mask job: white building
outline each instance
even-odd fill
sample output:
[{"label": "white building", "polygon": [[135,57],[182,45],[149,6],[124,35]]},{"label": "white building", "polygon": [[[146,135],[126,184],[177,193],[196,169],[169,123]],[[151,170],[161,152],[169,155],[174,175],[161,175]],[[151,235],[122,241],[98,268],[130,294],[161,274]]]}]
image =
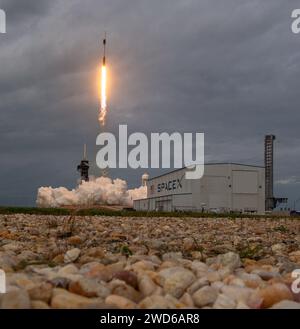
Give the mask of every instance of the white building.
[{"label": "white building", "polygon": [[147,185],[147,199],[134,200],[134,209],[145,211],[194,211],[237,212],[264,214],[265,210],[265,171],[264,167],[255,166],[230,163],[222,164],[206,164],[204,170],[204,175],[201,179],[195,180],[189,180],[185,179],[186,168],[179,169],[171,172],[148,180]]}]

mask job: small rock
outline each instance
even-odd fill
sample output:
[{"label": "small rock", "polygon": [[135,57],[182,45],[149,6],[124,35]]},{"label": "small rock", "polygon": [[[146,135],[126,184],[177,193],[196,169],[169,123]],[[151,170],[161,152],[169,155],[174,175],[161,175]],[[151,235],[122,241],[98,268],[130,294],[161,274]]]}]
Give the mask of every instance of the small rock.
[{"label": "small rock", "polygon": [[158,287],[148,275],[142,275],[138,280],[138,287],[143,296],[149,296],[153,294],[157,289]]},{"label": "small rock", "polygon": [[96,278],[103,281],[107,282],[111,280],[113,275],[113,274],[112,270],[107,267],[109,266],[106,266],[100,263],[94,262],[93,263],[89,263],[84,265],[80,270],[80,274],[81,272],[85,277],[90,278]]},{"label": "small rock", "polygon": [[280,254],[280,255],[284,253],[286,250],[286,245],[282,243],[277,243],[279,244],[275,244],[271,246],[271,249],[274,254]]},{"label": "small rock", "polygon": [[246,284],[244,285],[250,288],[257,288],[263,285],[263,281],[261,277],[259,275],[255,274],[251,274],[244,272],[239,274],[238,273],[238,277]]},{"label": "small rock", "polygon": [[56,264],[60,264],[64,263],[64,254],[59,254],[55,256],[52,260],[52,262]]},{"label": "small rock", "polygon": [[284,284],[280,283],[275,283],[275,284],[268,286],[264,288],[259,291],[259,294],[263,300],[262,308],[268,308],[275,304],[276,304],[283,300],[293,300],[293,297],[291,292],[288,287]]},{"label": "small rock", "polygon": [[80,255],[81,251],[79,250],[81,249],[75,248],[73,249],[72,249],[66,252],[65,256],[64,257],[64,262],[67,263],[71,263],[77,260]]},{"label": "small rock", "polygon": [[64,277],[65,278],[59,277],[57,277],[53,279],[49,282],[56,288],[60,288],[67,289],[69,285],[71,282],[71,280]]},{"label": "small rock", "polygon": [[138,272],[136,273],[143,271],[141,272],[148,271],[154,271],[155,269],[155,264],[152,263],[154,262],[143,260],[137,262],[131,266],[133,271]]},{"label": "small rock", "polygon": [[217,298],[218,294],[217,290],[209,286],[205,286],[197,291],[192,295],[193,300],[195,305],[200,308],[208,305],[212,305],[215,301]]},{"label": "small rock", "polygon": [[175,260],[176,261],[180,259],[182,259],[182,253],[180,252],[168,252],[170,253],[166,253],[162,256],[162,260],[164,261],[168,261],[172,260],[171,261]]},{"label": "small rock", "polygon": [[162,280],[163,290],[164,288],[165,293],[167,293],[177,298],[180,298],[183,294],[186,289],[194,282],[196,278],[194,274],[190,271],[181,267],[172,267],[163,270],[159,272],[159,275]]},{"label": "small rock", "polygon": [[183,241],[183,247],[185,251],[189,251],[194,249],[195,245],[195,243],[193,239],[191,238],[184,238]]},{"label": "small rock", "polygon": [[191,251],[191,258],[195,260],[199,260],[200,261],[205,259],[205,254],[199,251],[197,251],[193,250],[195,251]]},{"label": "small rock", "polygon": [[250,296],[253,292],[253,290],[249,288],[247,288],[231,285],[224,285],[221,290],[224,295],[237,302],[242,302],[246,304],[249,299]]},{"label": "small rock", "polygon": [[104,254],[103,248],[99,247],[95,247],[88,249],[86,253],[87,256],[92,257],[97,259],[101,259],[105,257],[105,252]]},{"label": "small rock", "polygon": [[195,281],[187,290],[188,293],[192,295],[193,294],[198,290],[203,287],[209,285],[209,282],[207,278],[205,277],[201,278],[200,278]]},{"label": "small rock", "polygon": [[236,303],[233,299],[228,296],[227,296],[224,294],[219,294],[213,306],[214,309],[233,309],[236,307]]},{"label": "small rock", "polygon": [[9,243],[2,246],[2,249],[7,252],[9,251],[16,252],[21,251],[23,249],[23,245],[22,244],[17,242],[12,242],[14,243]]},{"label": "small rock", "polygon": [[71,282],[69,286],[69,291],[73,293],[87,297],[98,297],[105,298],[111,293],[110,289],[99,282],[95,279],[93,279],[83,278],[79,280],[74,282]]},{"label": "small rock", "polygon": [[282,301],[278,303],[277,303],[270,308],[272,309],[300,309],[300,303],[299,303],[292,301],[288,300],[284,300]]},{"label": "small rock", "polygon": [[109,295],[105,300],[105,304],[106,304],[111,307],[116,307],[120,309],[135,309],[137,305],[135,303],[124,297],[116,295]]},{"label": "small rock", "polygon": [[117,279],[113,279],[109,284],[110,289],[111,287],[111,294],[121,296],[126,298],[137,303],[138,302],[141,300],[141,294],[131,286],[128,285],[123,281]]},{"label": "small rock", "polygon": [[186,307],[190,307],[192,308],[194,307],[194,303],[192,298],[190,294],[188,293],[184,293],[182,297],[180,298],[180,302],[186,305]]},{"label": "small rock", "polygon": [[223,280],[222,279],[222,278],[219,272],[217,271],[208,271],[205,276],[206,279],[211,283],[219,281]]},{"label": "small rock", "polygon": [[293,262],[300,265],[300,250],[292,252],[289,255],[289,259]]},{"label": "small rock", "polygon": [[251,274],[255,274],[262,278],[263,280],[267,281],[280,276],[278,272],[276,271],[269,271],[261,269],[256,269],[252,271]]},{"label": "small rock", "polygon": [[53,296],[51,302],[51,306],[52,308],[61,309],[71,309],[86,308],[93,303],[94,303],[93,299],[91,299],[71,293],[65,290],[59,288],[55,288],[53,292]]},{"label": "small rock", "polygon": [[50,301],[52,294],[53,286],[49,283],[43,282],[45,283],[37,284],[28,290],[29,295],[32,301],[33,300],[38,300],[47,303]]},{"label": "small rock", "polygon": [[288,259],[283,257],[281,257],[278,259],[278,263],[276,265],[278,268],[280,273],[283,274],[287,273],[291,273],[293,270],[298,268],[298,265],[296,263],[292,262]]},{"label": "small rock", "polygon": [[142,309],[174,309],[175,307],[175,305],[169,300],[168,300],[164,297],[156,295],[152,295],[154,296],[147,297],[139,303],[139,307]]},{"label": "small rock", "polygon": [[137,277],[135,273],[128,271],[121,271],[114,274],[113,277],[114,278],[121,280],[125,282],[129,285],[136,289],[138,285]]},{"label": "small rock", "polygon": [[6,272],[11,272],[16,265],[17,265],[18,261],[17,257],[12,253],[9,254],[0,252],[0,268]]},{"label": "small rock", "polygon": [[29,262],[37,259],[40,257],[37,254],[29,250],[25,250],[23,251],[17,256],[20,263],[21,262]]},{"label": "small rock", "polygon": [[1,308],[4,309],[30,309],[31,307],[30,299],[28,293],[24,290],[19,290],[9,291],[5,294],[2,297]]},{"label": "small rock", "polygon": [[232,271],[241,266],[241,262],[239,254],[232,252],[228,252],[228,253],[220,255],[217,256],[217,263],[222,265],[223,267],[227,267]]},{"label": "small rock", "polygon": [[82,244],[83,241],[82,240],[80,236],[73,236],[68,239],[68,243],[71,245],[77,246],[81,244]]},{"label": "small rock", "polygon": [[50,309],[49,305],[46,303],[40,300],[32,300],[31,303],[31,308],[34,309]]}]

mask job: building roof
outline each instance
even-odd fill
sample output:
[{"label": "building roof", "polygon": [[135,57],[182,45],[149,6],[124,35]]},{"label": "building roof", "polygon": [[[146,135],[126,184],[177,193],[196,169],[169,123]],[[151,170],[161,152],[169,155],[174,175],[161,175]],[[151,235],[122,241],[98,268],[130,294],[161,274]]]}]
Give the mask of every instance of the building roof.
[{"label": "building roof", "polygon": [[[210,165],[236,165],[248,167],[262,168],[266,168],[263,166],[255,165],[251,165],[239,163],[206,163],[205,166]],[[184,167],[182,168],[176,169],[166,173],[153,177],[149,178],[148,181],[150,181],[167,175],[187,168],[188,167]]]}]

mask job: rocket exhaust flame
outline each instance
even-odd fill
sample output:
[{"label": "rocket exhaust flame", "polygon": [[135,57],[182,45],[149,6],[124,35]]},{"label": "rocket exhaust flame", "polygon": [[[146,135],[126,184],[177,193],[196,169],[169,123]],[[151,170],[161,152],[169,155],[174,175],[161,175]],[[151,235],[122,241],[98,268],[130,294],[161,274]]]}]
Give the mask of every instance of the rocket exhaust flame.
[{"label": "rocket exhaust flame", "polygon": [[105,126],[107,113],[107,77],[106,58],[106,32],[105,34],[105,38],[103,39],[103,43],[104,51],[102,64],[101,71],[101,106],[99,116],[99,121],[102,126]]},{"label": "rocket exhaust flame", "polygon": [[102,126],[104,126],[106,122],[107,108],[107,98],[106,94],[107,88],[106,90],[107,80],[107,70],[105,65],[102,65],[101,70],[101,106],[99,116],[99,121]]}]

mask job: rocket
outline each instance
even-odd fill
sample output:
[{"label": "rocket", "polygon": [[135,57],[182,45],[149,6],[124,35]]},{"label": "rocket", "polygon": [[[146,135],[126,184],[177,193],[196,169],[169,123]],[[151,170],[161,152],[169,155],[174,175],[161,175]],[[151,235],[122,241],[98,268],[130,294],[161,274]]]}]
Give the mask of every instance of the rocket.
[{"label": "rocket", "polygon": [[99,115],[99,121],[102,126],[104,126],[106,121],[107,109],[107,77],[106,58],[106,32],[103,41],[103,58],[101,70],[101,94],[100,99],[101,105]]},{"label": "rocket", "polygon": [[107,65],[106,64],[106,34],[105,32],[105,36],[103,40],[103,47],[104,51],[103,56],[103,66]]}]

